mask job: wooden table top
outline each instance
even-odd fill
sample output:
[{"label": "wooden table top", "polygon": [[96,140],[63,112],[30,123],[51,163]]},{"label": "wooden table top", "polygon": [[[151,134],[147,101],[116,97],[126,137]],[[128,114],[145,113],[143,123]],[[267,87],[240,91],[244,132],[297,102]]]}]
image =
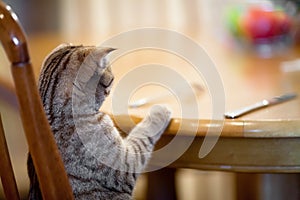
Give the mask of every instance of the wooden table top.
[{"label": "wooden table top", "polygon": [[[173,81],[171,86],[165,87],[158,86],[157,84],[144,86],[135,91],[131,91],[133,95],[130,101],[144,97],[168,93],[172,94],[154,102],[168,105],[172,111],[173,122],[158,144],[157,149],[162,149],[175,137],[181,138],[179,144],[189,143],[188,147],[178,157],[175,161],[169,164],[175,167],[184,167],[202,169],[233,171],[262,172],[300,172],[300,108],[300,101],[299,97],[284,103],[259,110],[234,120],[218,120],[212,119],[213,108],[212,101],[211,86],[206,84],[206,79],[193,70],[193,66],[187,61],[172,53],[154,49],[144,49],[126,54],[112,63],[112,69],[116,77],[112,93],[101,109],[118,117],[129,114],[138,117],[134,120],[139,121],[149,110],[151,104],[139,108],[129,109],[125,113],[119,112],[113,103],[114,92],[118,92],[118,84],[126,76],[143,65],[161,65],[166,66],[190,84],[198,84],[202,86],[202,90],[193,95],[187,94],[183,100],[179,100],[169,91],[180,87],[183,91],[191,88],[182,88],[181,82]],[[212,59],[219,74],[224,88],[224,105],[225,111],[233,110],[269,98],[288,92],[294,92],[300,94],[300,71],[284,72],[281,67],[282,62],[297,59],[300,54],[299,47],[287,48],[281,55],[266,59],[245,51],[237,51],[232,48],[225,46],[210,36],[192,36],[193,40],[205,48],[208,54]],[[65,38],[54,35],[42,35],[40,36],[29,37],[28,42],[35,73],[37,76],[43,59],[50,50],[62,42],[68,42]],[[198,155],[201,144],[205,141],[208,127],[218,127],[224,123],[223,130],[215,146],[206,157],[200,159]],[[10,72],[6,66],[0,70],[0,79],[2,84],[9,88],[13,87]],[[165,153],[154,155],[151,163],[154,167],[164,165],[172,151],[166,151]],[[193,112],[197,110],[198,118],[189,117],[189,112]],[[10,65],[6,59],[0,59],[1,65]],[[144,79],[148,74],[142,74],[135,79]],[[176,130],[181,126],[184,131],[179,135]],[[72,43],[85,43],[85,40],[78,40]],[[160,76],[167,78],[170,74],[166,73]],[[190,100],[188,96],[196,100],[196,104]],[[198,125],[199,129],[190,129]],[[219,136],[213,132],[211,136]],[[4,53],[0,52],[2,58]],[[181,112],[185,112],[184,117]],[[131,125],[126,128],[130,129]]]}]

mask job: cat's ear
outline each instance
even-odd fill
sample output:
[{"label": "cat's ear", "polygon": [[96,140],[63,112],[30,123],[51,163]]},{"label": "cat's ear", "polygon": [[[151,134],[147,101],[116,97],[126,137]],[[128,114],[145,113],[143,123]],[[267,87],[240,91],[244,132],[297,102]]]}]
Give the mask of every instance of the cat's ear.
[{"label": "cat's ear", "polygon": [[108,60],[107,55],[113,51],[117,49],[116,48],[106,47],[97,47],[93,53],[93,60],[97,62],[98,68],[99,66],[102,70],[108,67],[107,58]]},{"label": "cat's ear", "polygon": [[80,88],[84,88],[85,86],[91,79],[95,74],[96,73],[100,78],[109,65],[106,60],[107,60],[106,56],[115,49],[114,48],[100,47],[92,47],[92,52],[90,48],[86,48],[87,52],[82,52],[84,53],[88,53],[83,62],[78,70],[78,75],[76,78],[76,85],[80,87]]}]

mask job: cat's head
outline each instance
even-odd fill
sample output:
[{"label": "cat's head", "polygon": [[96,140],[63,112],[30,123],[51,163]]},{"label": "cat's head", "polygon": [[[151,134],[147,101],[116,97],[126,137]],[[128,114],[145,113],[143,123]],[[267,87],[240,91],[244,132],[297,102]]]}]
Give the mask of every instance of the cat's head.
[{"label": "cat's head", "polygon": [[[44,62],[39,81],[39,88],[44,107],[54,106],[58,109],[64,105],[70,104],[74,98],[80,99],[79,103],[83,103],[84,107],[88,106],[88,109],[98,110],[105,98],[110,92],[114,78],[109,64],[108,64],[106,56],[115,49],[109,48],[104,48],[92,46],[79,46],[68,44],[63,44],[54,49],[47,57]],[[49,99],[53,99],[50,103]]]}]

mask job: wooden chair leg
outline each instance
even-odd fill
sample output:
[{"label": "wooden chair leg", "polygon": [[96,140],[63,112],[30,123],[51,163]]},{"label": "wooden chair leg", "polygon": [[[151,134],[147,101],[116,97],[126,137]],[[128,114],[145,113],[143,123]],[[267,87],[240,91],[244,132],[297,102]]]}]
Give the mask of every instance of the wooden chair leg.
[{"label": "wooden chair leg", "polygon": [[148,185],[146,196],[146,200],[176,200],[177,198],[176,194],[175,179],[175,175],[176,169],[172,168],[162,168],[162,169],[152,172],[147,173]]},{"label": "wooden chair leg", "polygon": [[300,174],[266,174],[244,173],[237,173],[237,200],[287,200],[285,199],[292,200],[300,200],[300,190],[299,192],[300,184]]},{"label": "wooden chair leg", "polygon": [[1,114],[0,116],[0,155],[1,171],[0,169],[1,176],[1,180],[6,199],[14,200],[18,200],[20,199],[14,174],[10,158],[6,141],[2,122],[1,118]]}]

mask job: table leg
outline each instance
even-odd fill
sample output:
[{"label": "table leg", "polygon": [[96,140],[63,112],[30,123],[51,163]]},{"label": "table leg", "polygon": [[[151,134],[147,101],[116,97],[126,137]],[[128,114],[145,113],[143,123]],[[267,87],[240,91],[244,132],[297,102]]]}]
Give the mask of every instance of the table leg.
[{"label": "table leg", "polygon": [[149,200],[177,200],[176,194],[175,181],[175,175],[176,169],[170,168],[162,168],[162,169],[155,171],[147,173],[148,185],[146,195],[146,199]]},{"label": "table leg", "polygon": [[300,174],[263,174],[241,173],[237,173],[236,177],[237,189],[237,200],[287,200],[285,199],[292,200],[300,200]]}]

